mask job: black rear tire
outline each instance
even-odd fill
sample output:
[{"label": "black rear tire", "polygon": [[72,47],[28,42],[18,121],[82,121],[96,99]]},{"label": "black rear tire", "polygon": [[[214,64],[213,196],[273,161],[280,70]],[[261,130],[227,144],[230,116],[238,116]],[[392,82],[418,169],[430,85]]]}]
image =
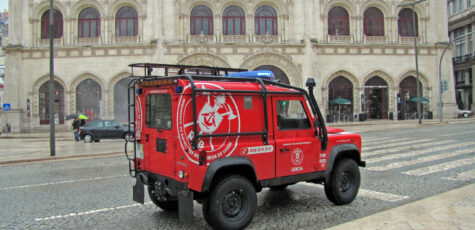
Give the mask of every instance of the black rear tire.
[{"label": "black rear tire", "polygon": [[325,193],[328,199],[332,202],[337,205],[342,205],[351,203],[355,198],[358,192],[361,178],[359,169],[357,163],[353,159],[347,158],[343,158],[337,162],[334,169],[331,173],[325,180],[324,187]]},{"label": "black rear tire", "polygon": [[174,200],[170,198],[169,200],[165,201],[159,201],[156,196],[154,191],[153,186],[148,186],[148,190],[149,196],[153,203],[160,208],[166,211],[176,211],[178,208],[178,202],[176,199]]},{"label": "black rear tire", "polygon": [[230,230],[237,229],[242,229],[249,225],[255,214],[257,207],[257,197],[255,188],[248,179],[238,175],[234,175],[225,178],[220,181],[213,190],[209,197],[203,202],[203,212],[205,219],[213,229],[226,229]]}]

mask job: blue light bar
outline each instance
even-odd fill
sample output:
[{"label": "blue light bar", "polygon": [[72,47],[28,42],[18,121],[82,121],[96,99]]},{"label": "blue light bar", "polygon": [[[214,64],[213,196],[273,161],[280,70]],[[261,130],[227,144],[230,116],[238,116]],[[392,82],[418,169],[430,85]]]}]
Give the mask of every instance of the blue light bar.
[{"label": "blue light bar", "polygon": [[227,77],[244,78],[255,78],[274,79],[275,77],[275,76],[272,71],[268,70],[256,70],[258,71],[253,71],[239,72],[228,74]]}]

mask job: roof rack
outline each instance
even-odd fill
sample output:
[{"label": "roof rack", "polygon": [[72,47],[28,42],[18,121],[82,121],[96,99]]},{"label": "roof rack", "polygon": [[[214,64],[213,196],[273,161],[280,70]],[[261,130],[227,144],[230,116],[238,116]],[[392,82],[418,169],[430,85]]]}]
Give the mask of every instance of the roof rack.
[{"label": "roof rack", "polygon": [[177,75],[182,75],[186,74],[195,75],[201,75],[224,76],[229,74],[229,73],[249,71],[246,69],[232,68],[214,67],[208,66],[178,65],[170,64],[148,63],[135,63],[128,66],[132,68],[132,77],[134,77],[133,73],[134,68],[144,68],[144,75],[139,77],[147,76],[151,76],[154,69],[164,69],[164,76],[169,76],[170,74]]}]

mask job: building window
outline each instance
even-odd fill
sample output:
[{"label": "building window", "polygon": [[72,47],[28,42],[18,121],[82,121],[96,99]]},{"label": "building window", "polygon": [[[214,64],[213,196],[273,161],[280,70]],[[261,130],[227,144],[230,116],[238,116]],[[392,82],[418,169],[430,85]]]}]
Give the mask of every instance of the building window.
[{"label": "building window", "polygon": [[210,8],[206,6],[202,5],[201,5],[194,7],[191,12],[190,23],[190,34],[195,35],[203,34],[206,35],[213,35],[214,31],[213,26],[214,28],[213,19],[213,14]]},{"label": "building window", "polygon": [[278,29],[277,14],[275,10],[275,9],[270,6],[265,5],[260,7],[256,10],[255,17],[255,34],[258,35],[264,35],[268,34],[273,35],[278,35]]},{"label": "building window", "polygon": [[347,11],[342,7],[334,7],[329,11],[328,16],[328,34],[334,36],[349,36],[349,16]]},{"label": "building window", "polygon": [[[417,14],[410,9],[409,8],[405,8],[399,12],[399,17],[398,24],[399,32],[400,36],[405,37],[411,37],[418,36],[418,19]],[[413,13],[415,17],[415,32],[414,34],[413,23]]]},{"label": "building window", "polygon": [[96,9],[89,7],[81,11],[79,15],[78,26],[78,36],[82,38],[93,37],[98,37],[100,34],[100,15],[99,13]]},{"label": "building window", "polygon": [[246,33],[245,18],[245,14],[241,7],[233,5],[228,7],[224,10],[223,17],[223,34],[226,35],[243,35]]},{"label": "building window", "polygon": [[[53,15],[54,19],[53,26],[53,38],[61,38],[63,35],[63,17],[61,12],[57,10],[54,10]],[[42,39],[46,39],[50,38],[49,31],[49,27],[50,11],[48,10],[42,15],[41,22],[41,37]]]},{"label": "building window", "polygon": [[384,36],[384,17],[382,13],[378,8],[372,7],[366,10],[364,14],[364,31],[365,35],[370,36]]},{"label": "building window", "polygon": [[138,16],[137,12],[134,8],[129,6],[125,6],[125,7],[120,8],[116,14],[116,36],[136,36],[138,33]]},{"label": "building window", "polygon": [[472,7],[471,6],[471,0],[468,0],[466,1],[467,7],[468,8]]}]

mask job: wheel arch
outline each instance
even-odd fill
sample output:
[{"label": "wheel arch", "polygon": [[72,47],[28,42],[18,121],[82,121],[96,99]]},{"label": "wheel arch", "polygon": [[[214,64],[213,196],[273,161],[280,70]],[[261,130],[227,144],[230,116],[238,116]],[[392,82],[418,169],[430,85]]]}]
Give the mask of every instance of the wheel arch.
[{"label": "wheel arch", "polygon": [[204,178],[202,187],[201,192],[207,192],[211,190],[212,186],[216,184],[219,180],[227,175],[240,175],[248,179],[254,186],[258,191],[257,178],[254,166],[251,160],[247,158],[243,157],[229,157],[225,158],[222,158],[214,161],[209,165]]},{"label": "wheel arch", "polygon": [[328,158],[327,167],[326,171],[325,172],[325,177],[329,176],[332,171],[334,167],[336,162],[343,158],[349,158],[355,160],[355,161],[358,165],[363,167],[365,166],[365,162],[361,160],[361,155],[356,145],[352,144],[344,144],[333,147]]}]

